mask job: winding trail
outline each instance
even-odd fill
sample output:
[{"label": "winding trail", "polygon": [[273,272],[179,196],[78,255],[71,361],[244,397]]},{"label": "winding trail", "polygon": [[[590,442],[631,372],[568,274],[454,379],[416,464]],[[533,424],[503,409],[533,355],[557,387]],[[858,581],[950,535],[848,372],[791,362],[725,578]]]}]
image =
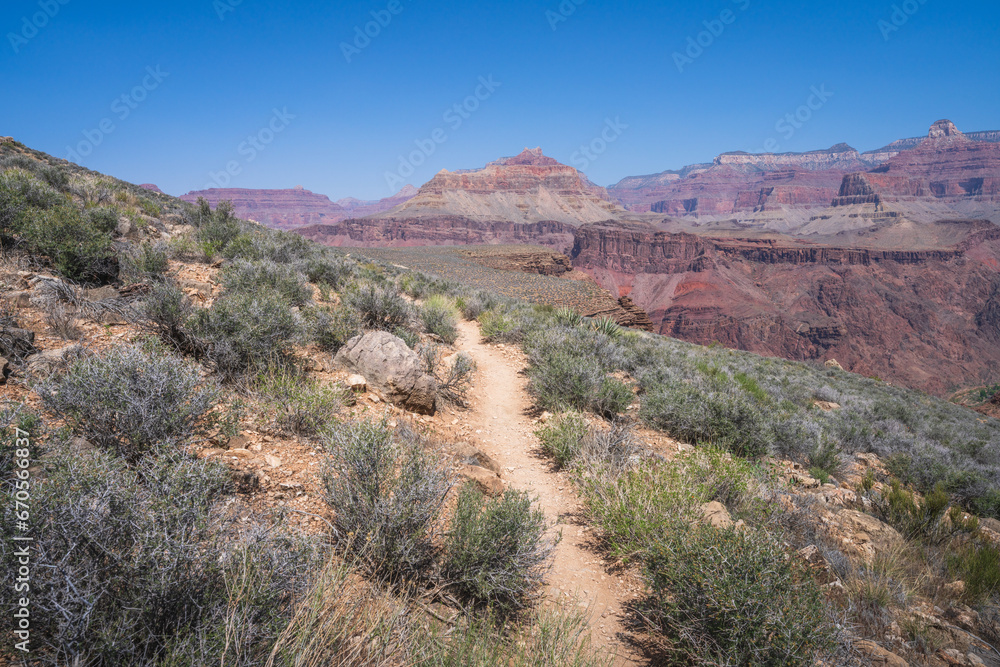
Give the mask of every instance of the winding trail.
[{"label": "winding trail", "polygon": [[477,323],[462,322],[456,348],[470,355],[478,366],[478,378],[470,394],[471,408],[465,419],[471,431],[469,439],[501,466],[506,486],[530,492],[563,537],[556,549],[545,595],[551,600],[582,607],[589,614],[592,643],[616,656],[615,665],[643,664],[634,649],[624,640],[623,604],[635,595],[629,591],[626,579],[610,571],[598,550],[594,549],[589,527],[581,520],[582,506],[568,475],[556,471],[542,452],[534,432],[538,427],[529,415],[532,403],[527,391],[527,380],[522,372],[527,366],[524,355],[514,348],[482,344]]}]

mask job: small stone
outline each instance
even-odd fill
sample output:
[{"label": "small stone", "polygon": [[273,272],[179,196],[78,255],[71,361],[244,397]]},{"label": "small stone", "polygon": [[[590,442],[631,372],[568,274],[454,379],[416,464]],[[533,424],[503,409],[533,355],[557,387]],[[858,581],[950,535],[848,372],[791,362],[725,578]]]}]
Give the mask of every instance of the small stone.
[{"label": "small stone", "polygon": [[279,457],[269,454],[263,456],[265,461],[272,469],[277,468],[282,465],[282,461]]},{"label": "small stone", "polygon": [[475,482],[482,492],[491,497],[495,497],[501,495],[504,489],[503,484],[499,476],[494,472],[478,466],[473,466],[469,465],[462,468],[458,473],[463,477],[471,481]]},{"label": "small stone", "polygon": [[279,484],[279,487],[286,490],[295,490],[303,488],[302,484],[295,482],[284,482]]},{"label": "small stone", "polygon": [[230,450],[239,449],[247,449],[247,447],[251,442],[250,438],[244,435],[239,435],[229,439],[228,446]]},{"label": "small stone", "polygon": [[198,459],[208,459],[216,457],[226,453],[226,450],[215,448],[209,448],[201,451],[198,455]]},{"label": "small stone", "polygon": [[347,387],[352,391],[361,393],[367,391],[367,381],[362,375],[354,374],[348,377],[346,381]]},{"label": "small stone", "polygon": [[540,422],[545,423],[553,418],[553,414],[547,411],[545,411],[540,415],[539,420]]},{"label": "small stone", "polygon": [[230,449],[227,453],[228,455],[243,459],[248,459],[253,457],[253,453],[246,449],[239,448],[237,449]]},{"label": "small stone", "polygon": [[966,588],[964,581],[959,580],[944,585],[942,588],[943,593],[949,597],[955,599],[961,598],[965,592]]},{"label": "small stone", "polygon": [[835,359],[831,359],[825,362],[825,367],[829,369],[833,369],[842,371],[844,370],[841,364]]}]

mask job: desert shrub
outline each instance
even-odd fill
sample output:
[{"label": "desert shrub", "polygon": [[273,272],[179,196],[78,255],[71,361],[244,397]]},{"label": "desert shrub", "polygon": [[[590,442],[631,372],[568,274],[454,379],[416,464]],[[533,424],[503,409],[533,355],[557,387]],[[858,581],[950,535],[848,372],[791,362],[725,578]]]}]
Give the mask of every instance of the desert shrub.
[{"label": "desert shrub", "polygon": [[465,406],[467,393],[471,386],[477,366],[470,356],[464,353],[454,355],[450,365],[443,360],[441,348],[435,344],[429,344],[418,347],[418,354],[424,367],[425,372],[435,377],[438,383],[438,395],[445,400],[461,406]]},{"label": "desert shrub", "polygon": [[[601,475],[599,469],[582,480],[584,501],[589,513],[602,530],[603,537],[611,553],[618,557],[629,558],[644,554],[660,535],[684,529],[700,518],[700,507],[706,503],[717,501],[725,505],[734,518],[759,522],[768,510],[766,476],[757,466],[716,449],[703,448],[669,462],[649,461],[617,474]],[[612,467],[609,472],[619,472]]]},{"label": "desert shrub", "polygon": [[432,296],[424,303],[420,310],[420,316],[426,332],[439,336],[446,344],[453,344],[458,338],[456,307],[452,300],[439,296]]},{"label": "desert shrub", "polygon": [[416,350],[420,343],[420,336],[416,333],[409,329],[401,327],[397,327],[390,332],[395,336],[400,339],[411,349]]},{"label": "desert shrub", "polygon": [[345,346],[350,339],[362,333],[362,324],[360,316],[353,309],[342,306],[335,308],[315,308],[307,311],[312,339],[322,348],[328,352],[335,353]]},{"label": "desert shrub", "polygon": [[152,285],[149,292],[135,310],[134,317],[135,323],[147,332],[152,334],[181,353],[198,356],[203,350],[201,342],[194,337],[188,326],[195,311],[193,304],[174,282],[159,282]]},{"label": "desert shrub", "polygon": [[79,326],[79,321],[74,312],[67,308],[65,304],[57,301],[48,301],[45,305],[44,319],[51,332],[65,340],[78,340],[82,337],[83,333]]},{"label": "desert shrub", "polygon": [[635,466],[642,458],[642,447],[636,440],[631,425],[624,421],[611,423],[608,428],[590,428],[580,443],[579,454],[582,460],[592,471],[601,470],[613,476],[617,476],[627,469]]},{"label": "desert shrub", "polygon": [[496,309],[484,311],[478,317],[481,328],[481,335],[486,342],[495,343],[511,343],[520,342],[524,335],[524,323],[517,313]]},{"label": "desert shrub", "polygon": [[243,232],[243,226],[235,216],[231,202],[227,201],[220,202],[214,212],[206,200],[199,198],[198,205],[198,211],[194,219],[197,227],[195,239],[207,256],[225,251],[228,245],[235,240]]},{"label": "desert shrub", "polygon": [[227,294],[216,300],[211,309],[197,311],[191,322],[191,328],[204,347],[204,356],[226,379],[234,379],[243,375],[256,373],[272,364],[283,365],[291,363],[292,349],[302,334],[302,326],[288,304],[276,293],[266,290],[258,294],[238,293]]},{"label": "desert shrub", "polygon": [[490,607],[502,614],[508,614],[525,608],[541,586],[555,545],[544,537],[547,527],[543,512],[534,507],[527,493],[509,489],[498,499],[487,499],[474,483],[467,483],[461,490],[445,542],[442,569],[451,586],[465,597],[481,605]]},{"label": "desert shrub", "polygon": [[104,234],[115,234],[119,221],[119,214],[114,208],[103,206],[87,209],[84,214],[85,217],[92,227]]},{"label": "desert shrub", "polygon": [[830,477],[837,474],[842,465],[839,449],[834,441],[829,439],[822,439],[816,446],[809,457],[810,474],[817,478],[823,483],[827,483]]},{"label": "desert shrub", "polygon": [[326,436],[326,445],[331,455],[323,474],[326,501],[334,511],[335,541],[361,561],[373,575],[393,580],[421,575],[431,564],[434,557],[434,541],[440,531],[440,514],[450,483],[446,472],[414,442],[398,442],[388,424],[384,422],[359,422],[331,427]]},{"label": "desert shrub", "polygon": [[285,368],[279,367],[269,369],[258,379],[257,390],[267,401],[276,406],[276,420],[278,427],[291,434],[306,436],[315,436],[334,420],[343,407],[345,398],[343,390],[338,390],[301,376]]},{"label": "desert shrub", "polygon": [[560,345],[560,341],[555,341],[550,346],[533,346],[530,353],[532,364],[529,370],[530,388],[541,408],[552,410],[574,409],[579,410],[590,410],[604,417],[611,418],[625,411],[633,399],[631,388],[619,380],[607,376],[598,358],[585,352],[574,353],[572,349]]},{"label": "desert shrub", "polygon": [[465,319],[471,321],[476,321],[484,312],[495,309],[499,306],[499,300],[494,295],[484,292],[477,292],[472,294],[459,297],[456,301],[457,306]]},{"label": "desert shrub", "polygon": [[964,599],[973,604],[981,604],[986,602],[1000,590],[1000,550],[994,545],[984,540],[974,540],[966,543],[947,556],[947,566],[950,573],[965,583]]},{"label": "desert shrub", "polygon": [[132,345],[119,345],[101,354],[88,356],[74,363],[66,373],[36,388],[46,406],[61,416],[81,435],[101,447],[115,451],[134,461],[152,451],[185,443],[197,433],[198,422],[214,405],[217,399],[217,390],[203,381],[197,368],[152,346],[145,348]]},{"label": "desert shrub", "polygon": [[[108,453],[62,454],[48,462],[46,482],[33,488],[32,509],[38,522],[32,550],[32,580],[31,584],[33,665],[87,664],[93,666],[223,664],[246,666],[262,663],[299,590],[313,557],[299,543],[243,523],[242,533],[230,528],[231,522],[212,508],[225,490],[229,474],[223,466],[176,457],[148,458],[133,468]],[[0,534],[5,543],[4,559],[14,552],[6,519]],[[4,598],[4,619],[12,618],[10,596]],[[13,574],[5,574],[4,586],[13,585]],[[4,573],[14,573],[17,569],[5,563]],[[5,633],[10,633],[10,620],[3,622]]]},{"label": "desert shrub", "polygon": [[310,258],[305,263],[304,270],[310,282],[317,284],[324,283],[339,292],[355,279],[355,265],[345,258],[323,257]]},{"label": "desert shrub", "polygon": [[579,454],[588,431],[587,424],[579,414],[571,412],[562,415],[538,430],[536,434],[541,444],[543,451],[553,459],[560,468],[565,467]]},{"label": "desert shrub", "polygon": [[69,206],[59,206],[45,210],[39,210],[26,218],[20,229],[20,235],[28,251],[47,256],[57,270],[69,279],[86,284],[108,284],[117,278],[119,269],[117,256],[111,234],[96,227],[75,209]]},{"label": "desert shrub", "polygon": [[261,290],[271,290],[292,306],[302,306],[312,298],[312,290],[305,282],[304,277],[290,266],[278,264],[270,260],[246,260],[238,259],[227,264],[221,273],[221,279],[225,290],[229,293],[256,294]]},{"label": "desert shrub", "polygon": [[759,457],[767,454],[775,439],[769,416],[760,406],[740,392],[726,391],[708,393],[692,385],[678,383],[658,385],[652,388],[641,403],[640,415],[651,427],[664,431],[676,438],[690,442],[703,442],[719,445],[738,455],[748,457]]},{"label": "desert shrub", "polygon": [[169,267],[167,245],[160,243],[156,244],[145,243],[131,246],[123,253],[121,261],[120,276],[125,282],[140,283],[161,278],[167,271]]},{"label": "desert shrub", "polygon": [[941,485],[925,495],[923,499],[904,487],[899,481],[894,479],[887,490],[881,493],[870,493],[866,496],[871,500],[874,513],[887,523],[893,526],[908,539],[937,544],[944,541],[956,532],[975,533],[978,529],[978,518],[965,519],[958,507],[949,512],[951,498]]},{"label": "desert shrub", "polygon": [[242,232],[227,244],[222,254],[228,259],[242,259],[250,261],[271,261],[280,264],[296,264],[307,258],[312,257],[316,251],[316,246],[301,236],[293,233],[270,230],[252,230]]},{"label": "desert shrub", "polygon": [[416,653],[421,656],[413,662],[422,667],[493,667],[500,664],[509,667],[606,667],[612,663],[611,658],[595,650],[590,643],[587,617],[583,613],[545,607],[524,616],[515,632],[506,632],[502,619],[488,613],[470,616],[444,638],[423,635],[419,637]]},{"label": "desert shrub", "polygon": [[7,242],[24,223],[27,214],[36,210],[46,210],[66,203],[65,198],[49,186],[43,183],[23,169],[16,168],[0,171],[0,242]]},{"label": "desert shrub", "polygon": [[647,615],[667,640],[669,660],[674,664],[735,665],[812,665],[817,652],[827,648],[833,637],[825,617],[825,599],[807,569],[796,560],[788,558],[780,542],[764,531],[714,528],[703,526],[660,536],[652,545],[646,564],[650,592]]},{"label": "desert shrub", "polygon": [[409,328],[412,316],[410,304],[399,294],[392,287],[375,285],[366,283],[343,294],[343,303],[358,312],[364,326],[390,332],[397,328]]},{"label": "desert shrub", "polygon": [[[24,433],[28,433],[29,445],[29,461],[36,461],[39,453],[37,443],[39,438],[42,434],[43,422],[39,416],[24,406],[10,403],[0,404],[0,491],[5,492],[10,491],[6,487],[8,482],[14,482],[13,475],[16,469],[17,439],[25,437]],[[22,433],[18,434],[18,428]]]}]

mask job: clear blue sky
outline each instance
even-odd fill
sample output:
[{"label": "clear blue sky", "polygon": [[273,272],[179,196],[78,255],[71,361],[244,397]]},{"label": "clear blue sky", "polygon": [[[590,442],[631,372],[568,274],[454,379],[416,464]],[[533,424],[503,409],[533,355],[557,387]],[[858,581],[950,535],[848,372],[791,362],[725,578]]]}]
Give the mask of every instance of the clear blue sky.
[{"label": "clear blue sky", "polygon": [[[963,130],[1000,129],[1000,5],[994,1],[892,0],[713,0],[704,2],[564,0],[529,0],[494,2],[397,0],[268,2],[264,0],[176,0],[169,2],[54,0],[5,0],[0,15],[0,77],[3,93],[0,133],[64,158],[68,147],[92,148],[83,165],[135,182],[154,182],[173,195],[203,187],[232,161],[237,167],[233,187],[279,188],[300,185],[333,197],[379,198],[390,194],[385,172],[396,171],[419,139],[436,149],[407,179],[419,186],[440,169],[468,168],[539,145],[552,157],[571,164],[579,147],[600,137],[608,118],[628,125],[584,170],[599,184],[703,161],[729,149],[762,152],[771,138],[781,151],[825,148],[843,140],[865,151],[900,137],[921,135],[938,118],[950,118]],[[372,20],[371,11],[392,19],[349,63],[342,47]],[[477,92],[480,76],[501,84],[464,118],[446,111]],[[791,135],[776,122],[811,100],[817,108]],[[711,27],[700,39],[707,47],[679,70],[675,56]],[[809,90],[824,88],[833,95],[821,103]],[[262,151],[241,143],[254,134]],[[274,108],[295,117],[274,120]],[[168,74],[158,83],[148,69]]]}]

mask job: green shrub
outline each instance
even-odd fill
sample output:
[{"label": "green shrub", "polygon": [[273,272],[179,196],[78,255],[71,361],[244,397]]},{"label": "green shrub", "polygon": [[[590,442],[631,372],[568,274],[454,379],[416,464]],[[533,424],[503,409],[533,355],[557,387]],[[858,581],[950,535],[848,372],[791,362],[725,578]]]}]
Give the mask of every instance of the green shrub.
[{"label": "green shrub", "polygon": [[951,574],[965,583],[965,599],[972,604],[982,604],[990,600],[1000,589],[1000,552],[995,545],[982,540],[971,541],[949,554],[947,561],[948,569]]},{"label": "green shrub", "polygon": [[556,309],[555,314],[555,320],[559,325],[569,327],[577,327],[583,324],[583,317],[574,309],[567,307]]},{"label": "green shrub", "polygon": [[407,328],[397,327],[391,333],[398,338],[399,338],[411,349],[416,350],[420,342],[420,336]]},{"label": "green shrub", "polygon": [[935,543],[941,543],[956,532],[975,532],[978,528],[978,518],[967,522],[959,511],[948,512],[951,500],[949,495],[940,484],[921,500],[912,492],[903,487],[899,480],[893,479],[888,490],[881,494],[869,494],[875,513],[887,523],[893,526],[907,539]]},{"label": "green shrub", "polygon": [[135,323],[147,332],[156,336],[163,342],[182,353],[199,357],[205,352],[203,343],[194,336],[189,326],[195,310],[189,299],[174,282],[157,282],[152,285],[149,292],[137,308],[135,314]]},{"label": "green shrub", "polygon": [[452,344],[458,339],[456,306],[452,300],[437,295],[428,299],[420,309],[420,316],[426,332],[439,336],[446,344]]},{"label": "green shrub", "polygon": [[164,244],[158,244],[142,243],[144,244],[131,246],[127,252],[123,253],[120,270],[121,277],[127,282],[140,283],[161,278],[169,268],[167,249]]},{"label": "green shrub", "polygon": [[197,226],[196,241],[207,255],[225,251],[228,245],[239,237],[243,230],[243,225],[234,215],[232,203],[228,201],[220,202],[213,213],[208,202],[202,198],[198,200],[198,211],[194,220]]},{"label": "green shrub", "polygon": [[118,260],[111,234],[97,228],[74,208],[66,205],[49,209],[33,211],[21,225],[20,234],[29,251],[47,256],[58,271],[71,280],[87,284],[101,285],[113,282],[118,276],[119,269]]},{"label": "green shrub", "polygon": [[331,455],[323,474],[326,501],[334,512],[335,539],[342,548],[361,560],[373,575],[392,580],[424,575],[432,563],[435,553],[434,542],[440,530],[440,513],[450,485],[446,472],[420,449],[418,442],[399,442],[385,421],[376,423],[360,422],[330,427],[326,437],[326,446]]},{"label": "green shrub", "polygon": [[311,319],[310,324],[313,339],[323,349],[334,354],[347,344],[349,340],[362,333],[362,325],[360,316],[353,309],[343,306],[335,308],[316,308],[306,312]]},{"label": "green shrub", "polygon": [[64,418],[76,432],[100,447],[115,451],[132,461],[154,451],[184,444],[198,434],[198,422],[216,404],[217,391],[203,381],[197,368],[154,348],[120,345],[101,354],[86,357],[74,363],[66,373],[36,388],[46,406]]},{"label": "green shrub", "polygon": [[38,210],[46,210],[66,203],[66,199],[52,188],[36,179],[33,175],[22,169],[16,168],[0,171],[0,243],[8,243],[12,235],[16,234],[25,221],[26,216]]},{"label": "green shrub", "polygon": [[829,648],[833,635],[825,617],[826,600],[808,571],[797,559],[789,558],[780,542],[763,531],[724,529],[702,526],[658,536],[651,547],[646,566],[650,590],[647,615],[668,642],[667,652],[670,664],[737,665],[812,665],[818,652]]},{"label": "green shrub", "polygon": [[271,368],[258,379],[257,389],[267,402],[276,406],[276,422],[280,429],[292,434],[306,436],[315,436],[334,420],[344,405],[345,395],[343,390],[338,390],[301,376],[284,368]]},{"label": "green shrub", "polygon": [[221,272],[222,283],[227,293],[255,294],[263,290],[273,291],[287,303],[294,306],[302,306],[312,299],[313,291],[306,283],[303,276],[289,266],[278,264],[270,260],[249,260],[237,259],[226,265]]},{"label": "green shrub", "polygon": [[524,333],[523,321],[515,314],[496,310],[488,310],[479,314],[479,321],[481,328],[481,335],[486,342],[495,343],[510,343],[519,342],[523,339]]},{"label": "green shrub", "polygon": [[198,311],[189,326],[205,348],[204,356],[225,378],[232,379],[249,374],[255,374],[273,364],[282,365],[291,363],[293,346],[300,338],[302,330],[299,320],[292,312],[288,304],[276,293],[266,290],[256,295],[244,293],[227,294],[216,300],[211,309]]},{"label": "green shrub", "polygon": [[343,303],[358,312],[364,326],[390,332],[398,328],[409,328],[412,315],[412,311],[409,303],[391,287],[383,287],[368,283],[349,291],[342,295]]},{"label": "green shrub", "polygon": [[561,468],[567,466],[580,452],[588,430],[587,424],[579,414],[570,412],[562,415],[537,431],[537,435],[541,443],[543,451],[555,460],[556,464]]},{"label": "green shrub", "polygon": [[317,284],[324,283],[336,291],[340,291],[354,280],[355,274],[355,265],[348,260],[343,258],[320,257],[308,259],[305,264],[305,272],[310,282]]},{"label": "green shrub", "polygon": [[555,545],[544,537],[547,527],[543,512],[534,507],[527,493],[509,489],[498,499],[487,499],[474,483],[467,483],[461,490],[445,543],[442,568],[451,586],[465,597],[481,605],[490,607],[504,615],[526,608],[543,583],[550,557]]},{"label": "green shrub", "polygon": [[[735,519],[762,520],[768,510],[768,505],[763,499],[766,489],[764,474],[753,464],[731,456],[719,449],[702,448],[669,462],[649,461],[632,469],[609,475],[593,474],[583,480],[584,501],[589,513],[601,528],[604,540],[613,555],[625,559],[644,554],[659,535],[682,530],[701,517],[700,506],[715,500],[725,505]],[[619,471],[611,467],[612,474]]]}]

